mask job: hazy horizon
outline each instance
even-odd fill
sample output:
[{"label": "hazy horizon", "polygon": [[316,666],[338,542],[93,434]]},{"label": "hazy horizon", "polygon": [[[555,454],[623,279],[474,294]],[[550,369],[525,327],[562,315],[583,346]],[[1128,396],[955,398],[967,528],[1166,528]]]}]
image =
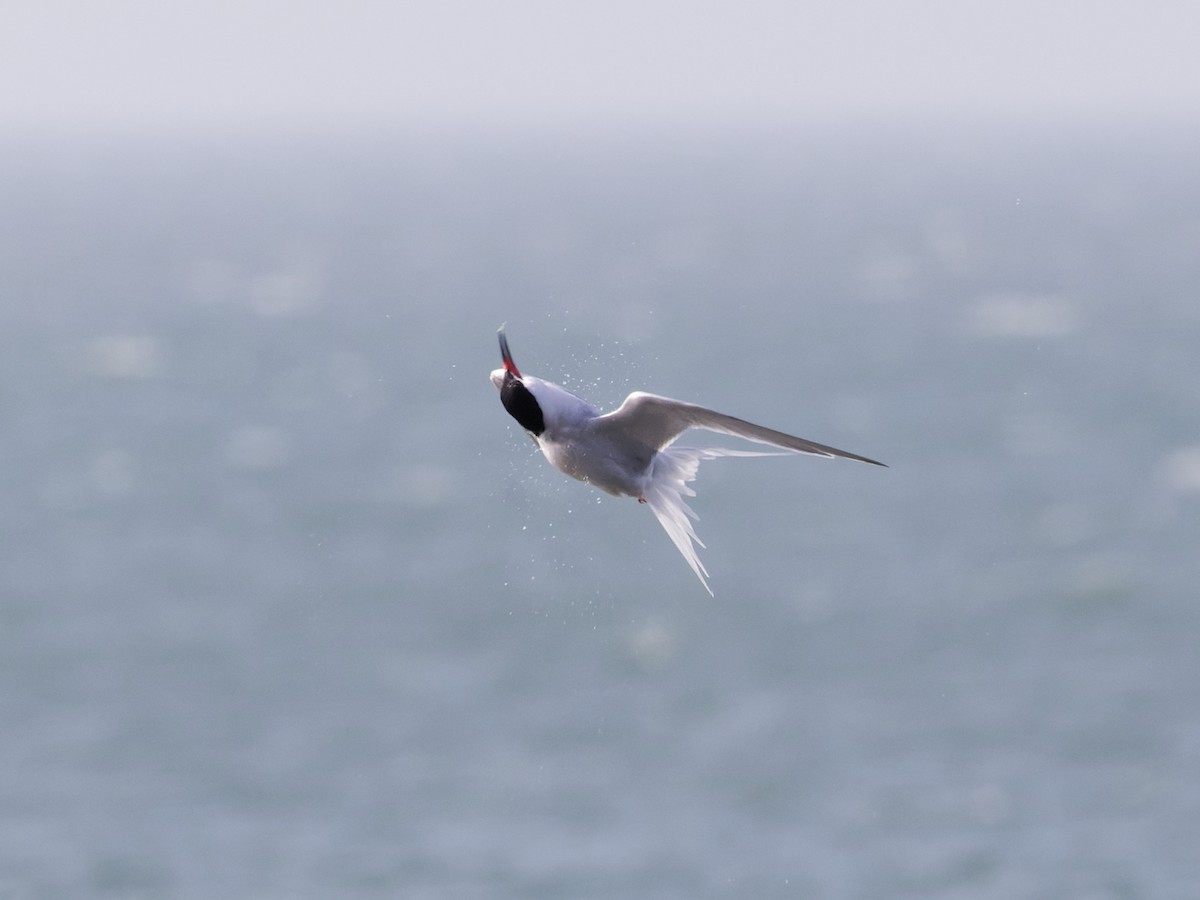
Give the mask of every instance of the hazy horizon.
[{"label": "hazy horizon", "polygon": [[601,7],[536,2],[500,7],[476,1],[421,5],[356,1],[340,5],[218,2],[200,7],[163,7],[127,0],[98,7],[76,1],[14,8],[0,42],[0,118],[8,134],[127,134],[294,130],[459,130],[681,127],[760,122],[791,128],[808,121],[890,121],[939,117],[1055,122],[1194,118],[1200,110],[1200,64],[1192,47],[1200,26],[1200,6],[1183,2],[1082,4],[931,2],[901,7],[876,0],[820,8],[775,2],[751,5],[622,2]]}]

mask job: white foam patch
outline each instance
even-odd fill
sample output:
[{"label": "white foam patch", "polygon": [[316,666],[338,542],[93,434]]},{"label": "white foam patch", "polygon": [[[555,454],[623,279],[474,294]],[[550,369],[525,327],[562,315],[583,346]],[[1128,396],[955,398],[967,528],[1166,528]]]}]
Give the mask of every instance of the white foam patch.
[{"label": "white foam patch", "polygon": [[1177,450],[1167,455],[1162,462],[1162,471],[1165,482],[1170,489],[1179,493],[1200,493],[1200,445],[1192,445]]},{"label": "white foam patch", "polygon": [[1003,422],[1003,436],[1006,449],[1014,455],[1045,455],[1063,452],[1068,443],[1068,428],[1061,418],[1046,412],[1029,411],[1011,415]]},{"label": "white foam patch", "polygon": [[286,434],[280,429],[266,426],[245,426],[234,431],[226,445],[224,454],[226,462],[234,468],[250,470],[263,470],[277,467],[285,463],[290,457],[290,442]]},{"label": "white foam patch", "polygon": [[151,335],[125,334],[99,336],[90,342],[87,354],[88,369],[94,374],[109,378],[128,379],[149,379],[161,374],[164,367],[164,352],[160,341]]},{"label": "white foam patch", "polygon": [[320,283],[314,273],[298,269],[273,272],[257,276],[251,280],[248,289],[251,308],[260,315],[269,317],[290,316],[311,311],[317,304],[320,293]]},{"label": "white foam patch", "polygon": [[881,243],[870,248],[861,260],[858,267],[858,276],[873,298],[879,300],[902,300],[911,297],[920,269],[916,256],[897,247]]},{"label": "white foam patch", "polygon": [[967,330],[974,334],[992,337],[1048,338],[1072,334],[1079,329],[1078,315],[1073,304],[1060,295],[1012,292],[989,295],[976,300],[969,309],[967,317]]},{"label": "white foam patch", "polygon": [[675,654],[677,639],[675,633],[663,619],[653,618],[632,629],[628,636],[628,649],[631,656],[640,667],[648,671],[655,671],[663,668],[670,663]]},{"label": "white foam patch", "polygon": [[321,304],[326,281],[320,251],[310,248],[298,247],[288,251],[282,264],[264,270],[249,272],[229,261],[217,259],[196,260],[186,267],[181,276],[184,289],[195,302],[208,304],[243,303],[253,312],[264,317],[285,317],[310,313]]},{"label": "white foam patch", "polygon": [[438,506],[446,502],[455,491],[456,478],[452,469],[434,464],[416,464],[397,475],[394,487],[395,495],[398,501],[413,507],[430,508]]}]

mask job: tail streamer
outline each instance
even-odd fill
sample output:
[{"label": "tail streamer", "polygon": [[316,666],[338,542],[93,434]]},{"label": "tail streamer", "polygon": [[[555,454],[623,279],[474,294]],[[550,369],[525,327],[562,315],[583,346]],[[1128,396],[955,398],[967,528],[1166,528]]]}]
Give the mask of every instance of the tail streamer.
[{"label": "tail streamer", "polygon": [[683,498],[696,496],[696,492],[687,485],[696,478],[700,462],[723,457],[791,456],[791,452],[746,451],[720,448],[700,449],[671,446],[660,451],[655,457],[648,485],[642,496],[668,535],[710,595],[715,596],[707,580],[709,575],[696,550],[705,546],[696,533],[692,523],[700,518]]}]

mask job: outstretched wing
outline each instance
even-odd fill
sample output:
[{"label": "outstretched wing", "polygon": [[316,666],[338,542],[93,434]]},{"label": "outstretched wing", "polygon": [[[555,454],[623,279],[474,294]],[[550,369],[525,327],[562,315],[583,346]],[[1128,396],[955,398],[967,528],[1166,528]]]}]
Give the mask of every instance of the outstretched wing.
[{"label": "outstretched wing", "polygon": [[618,409],[594,420],[594,426],[626,436],[659,450],[669,445],[687,428],[700,428],[798,452],[825,457],[840,457],[882,466],[878,461],[761,426],[696,405],[642,392],[635,392],[630,394]]}]

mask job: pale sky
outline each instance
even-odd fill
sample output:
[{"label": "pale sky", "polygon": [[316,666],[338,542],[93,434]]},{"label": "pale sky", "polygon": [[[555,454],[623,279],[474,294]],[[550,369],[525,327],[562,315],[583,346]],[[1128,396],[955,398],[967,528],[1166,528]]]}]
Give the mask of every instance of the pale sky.
[{"label": "pale sky", "polygon": [[0,34],[0,131],[109,131],[297,127],[394,127],[668,122],[802,121],[808,117],[890,118],[944,114],[1083,119],[1200,115],[1200,2],[1192,0],[826,0],[822,2],[639,0],[552,2],[548,0],[430,0],[426,2],[237,0],[173,3],[154,0],[27,0],[8,5]]}]

